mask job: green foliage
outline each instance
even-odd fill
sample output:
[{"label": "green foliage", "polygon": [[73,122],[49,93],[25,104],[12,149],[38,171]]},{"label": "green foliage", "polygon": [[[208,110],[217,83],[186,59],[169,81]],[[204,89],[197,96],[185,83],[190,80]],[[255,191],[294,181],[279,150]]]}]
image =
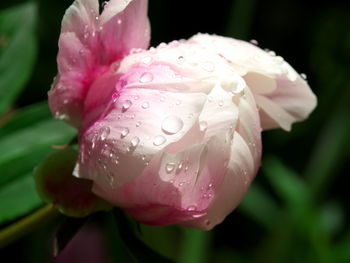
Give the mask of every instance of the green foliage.
[{"label": "green foliage", "polygon": [[0,97],[0,114],[4,112],[12,105],[30,77],[32,72],[37,53],[37,39],[35,34],[37,14],[36,5],[32,2],[28,2],[28,3],[4,10],[0,12]]}]

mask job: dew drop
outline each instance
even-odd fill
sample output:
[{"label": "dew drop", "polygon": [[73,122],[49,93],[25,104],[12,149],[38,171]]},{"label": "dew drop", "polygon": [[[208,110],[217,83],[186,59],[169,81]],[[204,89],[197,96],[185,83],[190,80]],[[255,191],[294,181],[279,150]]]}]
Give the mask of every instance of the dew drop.
[{"label": "dew drop", "polygon": [[149,72],[146,72],[142,74],[139,80],[140,83],[148,83],[152,81],[153,79],[153,74]]},{"label": "dew drop", "polygon": [[159,146],[165,143],[166,142],[166,138],[162,135],[159,135],[155,136],[153,140],[153,144],[156,146]]},{"label": "dew drop", "polygon": [[218,104],[221,108],[224,104],[224,101],[222,100],[220,100]]},{"label": "dew drop", "polygon": [[114,181],[114,175],[111,173],[107,173],[107,180],[109,183],[111,187],[113,187]]},{"label": "dew drop", "polygon": [[122,20],[120,19],[119,20],[118,18],[117,23],[119,26],[122,22]]},{"label": "dew drop", "polygon": [[178,165],[178,170],[180,171],[182,169],[183,165],[183,161],[181,160]]},{"label": "dew drop", "polygon": [[211,62],[206,62],[201,65],[202,69],[208,72],[213,72],[215,68],[213,63]]},{"label": "dew drop", "polygon": [[159,48],[165,48],[167,46],[166,43],[163,42],[159,44],[158,47]]},{"label": "dew drop", "polygon": [[141,122],[137,122],[136,125],[136,127],[139,127],[141,124]]},{"label": "dew drop", "polygon": [[142,61],[144,64],[148,65],[152,62],[153,58],[151,56],[147,56],[143,58]]},{"label": "dew drop", "polygon": [[171,162],[169,163],[167,163],[165,167],[166,172],[169,173],[173,171],[175,167],[175,164]]},{"label": "dew drop", "polygon": [[108,6],[108,1],[104,1],[102,4],[102,7],[105,8],[106,8],[107,4]]},{"label": "dew drop", "polygon": [[179,64],[183,64],[185,60],[186,59],[182,56],[179,56],[177,59],[177,63]]},{"label": "dew drop", "polygon": [[175,134],[180,131],[183,127],[184,123],[183,122],[179,117],[175,116],[167,116],[163,121],[161,127],[164,133],[169,134]]},{"label": "dew drop", "polygon": [[275,60],[277,63],[281,63],[285,60],[280,56],[277,56],[276,55]]},{"label": "dew drop", "polygon": [[142,103],[141,107],[144,109],[148,109],[149,107],[149,102],[145,102],[143,103]]},{"label": "dew drop", "polygon": [[129,129],[128,128],[124,128],[121,133],[121,138],[123,138],[128,135],[129,131]]},{"label": "dew drop", "polygon": [[131,142],[131,146],[134,147],[135,147],[139,144],[140,140],[139,138],[135,136],[135,137],[132,138]]},{"label": "dew drop", "polygon": [[137,96],[136,94],[133,98],[135,99],[133,100],[138,100],[139,98],[138,94]]},{"label": "dew drop", "polygon": [[180,105],[181,103],[180,99],[179,101],[178,99],[176,102],[176,105]]},{"label": "dew drop", "polygon": [[204,132],[207,128],[208,127],[208,123],[205,121],[201,121],[199,124],[200,131]]},{"label": "dew drop", "polygon": [[305,81],[307,79],[307,75],[305,73],[301,73],[300,75]]},{"label": "dew drop", "polygon": [[102,130],[100,137],[103,142],[109,135],[110,133],[110,128],[108,127],[104,127]]},{"label": "dew drop", "polygon": [[117,100],[119,96],[118,93],[113,93],[112,96],[112,101],[114,104]]},{"label": "dew drop", "polygon": [[194,205],[190,205],[192,206],[187,207],[187,211],[194,211],[198,208]]},{"label": "dew drop", "polygon": [[132,102],[130,100],[126,100],[126,102],[125,100],[122,106],[122,111],[124,112],[129,109],[132,105]]},{"label": "dew drop", "polygon": [[251,43],[255,45],[258,45],[258,41],[254,39],[250,40],[250,44]]}]

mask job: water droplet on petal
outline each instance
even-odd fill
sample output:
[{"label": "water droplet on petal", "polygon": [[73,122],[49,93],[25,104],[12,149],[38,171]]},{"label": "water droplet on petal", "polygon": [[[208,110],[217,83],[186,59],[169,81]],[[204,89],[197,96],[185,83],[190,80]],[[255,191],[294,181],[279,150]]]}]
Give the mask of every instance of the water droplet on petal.
[{"label": "water droplet on petal", "polygon": [[145,102],[144,103],[143,102],[141,106],[144,110],[145,109],[149,108],[149,102]]},{"label": "water droplet on petal", "polygon": [[120,19],[119,20],[118,18],[117,23],[119,26],[122,22],[122,20]]},{"label": "water droplet on petal", "polygon": [[112,101],[114,104],[117,100],[119,96],[119,94],[117,93],[113,93],[112,96]]},{"label": "water droplet on petal", "polygon": [[153,58],[151,56],[147,56],[143,58],[142,61],[144,64],[148,65],[152,62]]},{"label": "water droplet on petal", "polygon": [[307,79],[307,75],[305,73],[301,73],[300,75],[305,81]]},{"label": "water droplet on petal", "polygon": [[123,138],[128,135],[129,131],[129,129],[128,128],[124,128],[121,132],[121,138]]},{"label": "water droplet on petal", "polygon": [[176,105],[180,105],[181,103],[180,99],[179,101],[178,99],[176,102]]},{"label": "water droplet on petal", "polygon": [[222,100],[220,100],[218,104],[221,108],[224,104],[224,101]]},{"label": "water droplet on petal", "polygon": [[164,133],[169,134],[175,134],[180,131],[183,127],[184,123],[183,122],[179,117],[175,116],[167,116],[163,121],[161,127]]},{"label": "water droplet on petal", "polygon": [[106,138],[107,138],[110,133],[110,128],[108,127],[104,127],[102,130],[100,137],[103,142]]},{"label": "water droplet on petal", "polygon": [[201,66],[205,71],[210,72],[214,71],[215,67],[213,63],[211,62],[206,62],[202,64],[201,65]]},{"label": "water droplet on petal", "polygon": [[198,208],[194,205],[190,205],[192,206],[187,207],[187,211],[194,211]]},{"label": "water droplet on petal", "polygon": [[178,170],[180,171],[182,169],[183,165],[183,161],[181,160],[178,165]]},{"label": "water droplet on petal", "polygon": [[135,147],[139,144],[140,140],[138,137],[133,137],[131,141],[131,146],[134,147]]},{"label": "water droplet on petal", "polygon": [[159,146],[165,143],[166,142],[166,138],[162,135],[159,135],[155,136],[153,140],[153,144],[156,146]]},{"label": "water droplet on petal", "polygon": [[167,44],[163,42],[159,44],[158,47],[159,48],[164,48],[168,45]]},{"label": "water droplet on petal", "polygon": [[280,64],[281,63],[285,60],[280,56],[276,56],[275,59],[276,62]]},{"label": "water droplet on petal", "polygon": [[178,64],[183,64],[185,60],[186,59],[182,56],[179,56],[177,59]]},{"label": "water droplet on petal", "polygon": [[104,1],[102,4],[103,9],[104,8],[108,5],[108,1]]},{"label": "water droplet on petal", "polygon": [[169,173],[173,171],[175,167],[175,163],[170,162],[172,163],[167,163],[165,167],[166,172]]},{"label": "water droplet on petal", "polygon": [[139,127],[141,124],[141,122],[137,122],[136,125],[136,127]]},{"label": "water droplet on petal", "polygon": [[126,102],[125,100],[122,107],[122,111],[124,112],[129,109],[132,105],[132,102],[130,100],[126,100]]},{"label": "water droplet on petal", "polygon": [[141,83],[147,83],[152,81],[153,79],[153,74],[149,72],[146,72],[142,74],[139,81]]},{"label": "water droplet on petal", "polygon": [[251,43],[255,45],[258,45],[258,41],[254,39],[250,40],[250,44]]},{"label": "water droplet on petal", "polygon": [[201,121],[199,124],[200,131],[204,132],[207,128],[208,127],[208,123],[205,121]]}]

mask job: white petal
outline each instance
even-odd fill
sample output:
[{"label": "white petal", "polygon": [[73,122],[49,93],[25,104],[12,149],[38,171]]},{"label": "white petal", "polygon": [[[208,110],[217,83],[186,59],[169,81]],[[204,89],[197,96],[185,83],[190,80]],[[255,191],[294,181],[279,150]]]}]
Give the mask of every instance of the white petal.
[{"label": "white petal", "polygon": [[[91,151],[90,156],[88,159],[89,165],[85,165],[88,169],[85,176],[90,179],[101,180],[106,172],[103,168],[106,167],[107,171],[115,176],[115,183],[118,185],[131,180],[140,175],[155,153],[161,151],[168,145],[181,139],[193,125],[196,121],[205,101],[206,95],[198,93],[190,94],[176,94],[168,92],[162,92],[155,90],[143,89],[125,88],[116,103],[112,105],[109,113],[93,125],[83,136],[84,141],[82,143],[86,149],[80,149],[86,153]],[[109,129],[109,136],[105,140],[101,140],[101,134],[104,129]],[[94,139],[96,144],[93,150],[91,149]],[[98,164],[98,158],[101,158],[102,164]],[[118,155],[118,164],[114,163]],[[110,153],[116,157],[109,157]],[[160,101],[163,96],[165,101]],[[177,100],[182,103],[177,105]],[[95,136],[99,136],[97,140]]]}]

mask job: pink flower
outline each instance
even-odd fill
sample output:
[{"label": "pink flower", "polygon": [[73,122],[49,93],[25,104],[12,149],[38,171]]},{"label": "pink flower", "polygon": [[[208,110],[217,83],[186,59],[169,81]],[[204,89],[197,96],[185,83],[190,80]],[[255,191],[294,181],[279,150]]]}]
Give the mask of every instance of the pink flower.
[{"label": "pink flower", "polygon": [[306,118],[316,105],[316,98],[303,78],[283,59],[246,42],[224,37],[199,34],[188,40],[175,41],[148,49],[150,31],[147,16],[147,0],[110,0],[99,15],[98,0],[76,0],[64,16],[59,43],[58,66],[59,73],[49,94],[49,103],[52,111],[57,118],[64,119],[79,130],[79,159],[74,175],[78,177],[92,180],[94,193],[123,209],[142,223],[159,225],[176,223],[209,230],[223,220],[239,203],[245,194],[260,165],[262,129],[280,127],[289,131],[292,123]]}]

